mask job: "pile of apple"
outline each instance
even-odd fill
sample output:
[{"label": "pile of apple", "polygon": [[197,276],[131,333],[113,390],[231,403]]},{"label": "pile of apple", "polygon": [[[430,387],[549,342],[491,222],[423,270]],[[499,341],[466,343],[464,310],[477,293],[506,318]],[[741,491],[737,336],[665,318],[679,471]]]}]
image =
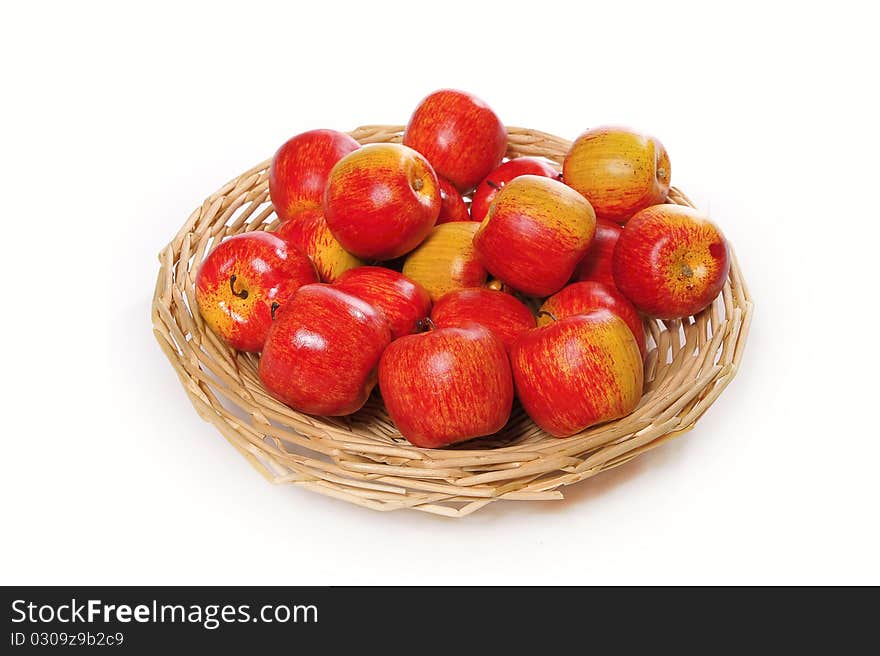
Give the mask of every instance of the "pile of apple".
[{"label": "pile of apple", "polygon": [[589,129],[574,142],[560,171],[542,158],[520,157],[504,162],[508,132],[493,111],[479,99],[461,91],[441,90],[426,97],[411,116],[401,144],[360,145],[347,134],[319,129],[293,137],[278,150],[270,168],[269,192],[280,222],[275,232],[253,231],[226,239],[208,255],[197,274],[196,295],[200,313],[211,330],[234,349],[260,353],[259,374],[266,389],[278,400],[303,413],[327,416],[350,415],[361,408],[377,384],[390,417],[404,437],[417,447],[438,447],[498,432],[508,421],[515,395],[537,426],[560,438],[633,412],[641,398],[646,347],[642,316],[670,319],[696,314],[714,301],[729,273],[728,248],[719,228],[695,210],[665,202],[671,177],[669,157],[659,140],[619,127]]}]

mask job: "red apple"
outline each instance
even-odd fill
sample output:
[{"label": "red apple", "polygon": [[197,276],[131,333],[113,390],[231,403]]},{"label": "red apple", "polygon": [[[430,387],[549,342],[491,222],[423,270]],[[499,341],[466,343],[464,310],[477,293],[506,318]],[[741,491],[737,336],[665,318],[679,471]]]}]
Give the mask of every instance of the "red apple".
[{"label": "red apple", "polygon": [[664,147],[657,139],[626,128],[614,127],[601,127],[586,131],[574,142],[564,160],[563,167],[564,182],[585,196],[591,203],[598,218],[624,223],[639,210],[665,201],[670,186],[671,168],[669,158]]},{"label": "red apple", "polygon": [[726,242],[719,228],[704,215],[688,207],[668,204],[654,206],[641,211],[630,219],[619,238],[613,257],[613,270],[618,289],[643,313],[663,319],[673,319],[697,314],[708,306],[719,294],[728,276],[730,262]]},{"label": "red apple", "polygon": [[621,228],[617,224],[602,220],[598,220],[593,240],[585,255],[576,269],[573,280],[582,281],[593,280],[610,286],[615,287],[612,269],[612,256],[618,239],[621,233]]},{"label": "red apple", "polygon": [[510,415],[513,398],[513,386],[509,364],[503,343],[486,328],[477,324],[459,328],[442,328],[397,339],[384,351],[379,366],[379,385],[387,411],[401,434],[414,445],[425,448],[435,448],[494,433],[504,427]]},{"label": "red apple", "polygon": [[473,245],[474,235],[480,226],[474,222],[452,222],[436,226],[425,241],[406,258],[402,270],[403,274],[420,284],[428,291],[433,302],[449,292],[458,289],[482,286],[486,282],[487,272],[477,259]]},{"label": "red apple", "polygon": [[643,359],[646,353],[645,335],[642,321],[636,309],[616,288],[594,281],[586,281],[570,284],[546,300],[540,308],[538,316],[538,326],[545,325],[555,320],[574,315],[587,313],[594,310],[604,308],[609,310],[624,320],[631,331],[638,345]]},{"label": "red apple", "polygon": [[390,260],[409,252],[421,243],[434,226],[439,214],[441,202],[437,176],[426,159],[416,151],[399,144],[382,143],[365,146],[343,158],[332,168],[324,196],[324,208],[326,220],[332,233],[347,251],[363,259]]},{"label": "red apple", "polygon": [[320,277],[323,282],[333,282],[345,271],[364,265],[363,261],[346,251],[329,230],[322,209],[318,207],[305,209],[280,225],[274,233],[296,249],[310,257]]},{"label": "red apple", "polygon": [[234,236],[224,241],[214,248],[199,268],[195,284],[196,299],[200,314],[210,329],[228,345],[240,351],[258,352],[262,349],[274,317],[288,300],[302,285],[316,282],[318,278],[309,259],[273,234],[257,231]]},{"label": "red apple", "polygon": [[359,148],[358,142],[348,135],[331,130],[321,129],[302,133],[292,138],[282,145],[273,158],[269,173],[269,188],[271,201],[279,218],[283,221],[291,219],[304,208],[320,206],[324,190],[330,170],[342,157]]},{"label": "red apple", "polygon": [[371,304],[384,315],[390,326],[392,339],[415,332],[419,322],[428,316],[431,308],[431,301],[429,295],[421,286],[400,273],[387,268],[371,266],[362,266],[343,273],[335,283],[336,287]]},{"label": "red apple", "polygon": [[481,324],[491,331],[509,348],[520,335],[535,327],[536,323],[534,315],[526,306],[511,294],[486,288],[475,288],[452,291],[439,299],[431,312],[431,319],[438,328],[459,327],[472,323]]},{"label": "red apple", "polygon": [[403,137],[403,143],[417,150],[425,156],[439,175],[447,179],[463,193],[472,189],[502,161],[507,147],[507,130],[493,111],[479,98],[461,91],[445,89],[432,93],[421,101],[409,121]]},{"label": "red apple", "polygon": [[272,324],[259,362],[259,375],[266,389],[276,398],[299,412],[327,416],[339,416],[354,413],[363,406],[376,383],[376,370],[380,356],[390,341],[390,330],[387,322],[378,310],[364,301],[333,286],[319,283],[304,286],[291,298],[285,312]]},{"label": "red apple", "polygon": [[437,223],[437,225],[448,222],[467,221],[471,220],[470,214],[462,196],[449,181],[439,177],[439,182],[441,198],[441,208]]},{"label": "red apple", "polygon": [[510,356],[517,394],[525,410],[540,428],[556,437],[568,437],[596,424],[622,417],[632,412],[640,400],[643,384],[643,362],[637,345],[630,330],[621,318],[605,308],[585,314],[573,315],[535,329],[519,338],[513,345]]},{"label": "red apple", "polygon": [[477,187],[474,193],[470,209],[472,221],[482,221],[488,211],[490,205],[502,187],[514,178],[528,174],[554,178],[558,178],[560,174],[558,170],[547,161],[536,157],[518,157],[502,164],[489,174]]},{"label": "red apple", "polygon": [[589,203],[578,193],[557,180],[531,175],[523,175],[509,182],[498,194],[474,238],[474,248],[481,263],[494,276],[512,288],[528,295],[547,296],[561,289],[570,279],[576,266],[586,253],[595,232],[595,216]]}]

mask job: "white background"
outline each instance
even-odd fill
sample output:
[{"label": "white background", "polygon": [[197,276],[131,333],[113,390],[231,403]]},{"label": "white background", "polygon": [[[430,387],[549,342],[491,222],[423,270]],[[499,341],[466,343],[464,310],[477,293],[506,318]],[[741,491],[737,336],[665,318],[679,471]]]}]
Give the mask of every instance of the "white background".
[{"label": "white background", "polygon": [[[3,256],[0,274],[3,392],[0,582],[41,584],[644,583],[880,583],[877,386],[878,166],[877,40],[873,21],[853,3],[734,3],[720,10],[713,3],[409,2],[152,4],[18,3],[5,9],[1,27]],[[366,123],[403,123],[421,96],[444,85],[470,90],[489,102],[505,122],[573,137],[589,126],[607,122],[630,124],[658,135],[672,155],[674,181],[712,214],[735,246],[756,303],[756,317],[740,374],[693,432],[620,468],[566,490],[566,502],[495,504],[465,519],[451,520],[414,513],[377,514],[295,488],[268,485],[193,409],[151,334],[149,310],[160,250],[199,202],[230,178],[268,156],[290,135],[315,127],[350,129]]]}]

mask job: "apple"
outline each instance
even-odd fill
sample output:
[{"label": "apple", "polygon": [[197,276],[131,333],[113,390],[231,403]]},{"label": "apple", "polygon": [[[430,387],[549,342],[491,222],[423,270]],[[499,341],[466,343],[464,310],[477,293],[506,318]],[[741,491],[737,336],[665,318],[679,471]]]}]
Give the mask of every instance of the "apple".
[{"label": "apple", "polygon": [[618,239],[621,233],[621,227],[614,223],[603,220],[598,220],[593,241],[575,271],[574,280],[579,281],[593,280],[614,287],[616,286],[612,270],[612,256]]},{"label": "apple", "polygon": [[327,416],[339,416],[354,413],[363,406],[376,383],[376,372],[379,360],[391,337],[388,323],[382,314],[370,304],[331,285],[318,283],[301,287],[288,303],[286,310],[271,326],[259,363],[259,377],[270,394],[299,412]]},{"label": "apple", "polygon": [[596,424],[622,417],[632,412],[640,400],[643,384],[643,364],[641,354],[630,330],[622,319],[607,309],[599,309],[588,313],[569,316],[530,331],[515,342],[509,355],[518,397],[527,413],[539,427],[555,437],[568,437]]},{"label": "apple", "polygon": [[518,157],[500,165],[479,183],[474,193],[471,205],[471,218],[475,221],[482,221],[486,214],[492,202],[502,187],[511,180],[522,175],[528,174],[556,178],[560,176],[559,171],[547,161],[536,157]]},{"label": "apple", "polygon": [[504,344],[489,329],[477,324],[471,324],[465,327],[436,328],[424,333],[403,337],[390,344],[383,354],[379,366],[380,391],[388,413],[401,434],[414,445],[425,448],[436,448],[497,432],[506,424],[511,412],[514,392],[510,368]]},{"label": "apple", "polygon": [[615,248],[612,265],[617,288],[643,313],[662,319],[675,319],[697,314],[708,306],[719,294],[728,276],[730,263],[726,241],[719,228],[703,214],[689,207],[667,204],[646,208],[632,217],[624,229]]},{"label": "apple", "polygon": [[433,166],[437,174],[447,179],[463,193],[472,189],[502,161],[507,147],[507,132],[505,127],[486,103],[469,93],[448,89],[444,89],[433,93],[422,100],[408,122],[403,137],[403,143],[423,154]]},{"label": "apple", "polygon": [[486,282],[487,272],[477,259],[473,244],[474,236],[480,226],[474,222],[452,222],[436,226],[424,242],[408,256],[403,265],[402,271],[404,275],[420,284],[429,294],[432,301],[436,301],[445,294],[453,290],[472,287],[480,287]]},{"label": "apple", "polygon": [[655,138],[622,127],[599,127],[587,131],[577,138],[566,155],[563,165],[563,181],[589,199],[598,217],[623,224],[639,210],[665,201],[670,186],[671,168],[668,155],[662,144]]},{"label": "apple", "polygon": [[431,313],[431,319],[438,328],[459,327],[472,323],[477,323],[486,327],[498,337],[508,349],[519,336],[535,327],[536,321],[530,309],[512,295],[505,292],[486,288],[456,290],[444,295],[435,304]]},{"label": "apple", "polygon": [[276,153],[270,166],[268,183],[271,201],[280,220],[284,221],[292,218],[304,208],[320,206],[329,172],[341,158],[359,148],[358,142],[348,135],[332,130],[320,129],[302,133],[288,140]]},{"label": "apple", "polygon": [[554,179],[531,175],[523,175],[512,180],[499,192],[474,238],[474,246],[478,259],[491,274],[513,289],[532,296],[549,296],[563,287],[571,278],[575,268],[586,252],[594,235],[596,220],[591,204],[574,190]]},{"label": "apple", "polygon": [[462,196],[454,186],[448,181],[443,178],[439,178],[439,182],[441,198],[441,208],[437,223],[438,225],[443,223],[459,221],[471,221],[471,216]]},{"label": "apple", "polygon": [[646,345],[643,324],[637,310],[616,288],[594,281],[586,281],[570,284],[546,300],[540,308],[537,321],[540,326],[568,316],[587,313],[594,310],[604,308],[609,310],[621,318],[630,329],[638,345],[643,359],[646,354]]},{"label": "apple", "polygon": [[431,309],[431,301],[427,292],[418,284],[396,271],[382,267],[370,266],[363,266],[344,272],[335,283],[336,287],[371,304],[384,315],[389,324],[392,340],[416,331],[420,321],[427,317]]},{"label": "apple", "polygon": [[332,233],[345,249],[358,257],[369,260],[390,260],[409,252],[421,243],[431,230],[439,215],[441,201],[437,176],[426,159],[415,150],[399,144],[382,143],[365,146],[341,159],[331,170],[325,191],[323,204],[326,220]]},{"label": "apple", "polygon": [[343,272],[364,265],[363,261],[346,251],[330,231],[321,208],[317,207],[303,210],[277,227],[274,233],[296,249],[310,257],[320,277],[323,282],[334,282]]},{"label": "apple", "polygon": [[210,329],[229,346],[240,351],[258,352],[262,349],[274,317],[297,289],[306,284],[317,282],[318,278],[309,259],[273,234],[257,231],[237,235],[225,240],[212,250],[200,267],[195,280],[195,295],[200,314]]}]

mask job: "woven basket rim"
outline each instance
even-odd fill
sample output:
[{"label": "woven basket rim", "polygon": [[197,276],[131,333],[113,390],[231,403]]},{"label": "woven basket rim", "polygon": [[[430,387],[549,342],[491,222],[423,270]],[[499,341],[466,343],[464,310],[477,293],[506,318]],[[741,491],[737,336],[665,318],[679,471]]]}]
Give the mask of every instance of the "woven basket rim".
[{"label": "woven basket rim", "polygon": [[[642,401],[633,414],[561,440],[544,434],[518,407],[501,436],[483,438],[445,449],[418,448],[403,440],[374,396],[362,410],[351,417],[321,418],[300,414],[267,395],[256,374],[257,356],[230,350],[207,328],[194,307],[194,273],[212,245],[232,234],[273,227],[278,223],[268,197],[268,170],[270,158],[228,181],[194,210],[175,236],[159,254],[160,266],[152,306],[153,331],[199,416],[210,422],[269,482],[289,483],[375,510],[411,509],[452,517],[463,517],[497,500],[545,501],[563,498],[559,489],[620,465],[691,429],[735,376],[742,357],[753,313],[753,304],[732,246],[730,275],[714,304],[696,316],[674,321],[644,320],[650,345],[646,365],[646,387]],[[538,130],[508,126],[508,157],[541,156],[559,165],[571,142]],[[403,125],[366,125],[348,133],[361,143],[400,142]],[[694,207],[688,196],[673,186],[667,202]]]}]

